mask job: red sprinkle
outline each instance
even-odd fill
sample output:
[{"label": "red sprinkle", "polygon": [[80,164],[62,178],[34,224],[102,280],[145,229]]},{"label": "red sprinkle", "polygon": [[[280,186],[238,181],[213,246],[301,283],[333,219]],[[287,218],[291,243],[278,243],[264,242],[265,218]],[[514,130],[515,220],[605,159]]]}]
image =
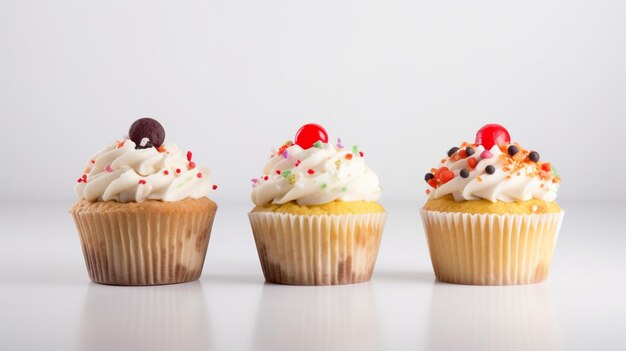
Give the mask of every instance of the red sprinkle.
[{"label": "red sprinkle", "polygon": [[268,176],[264,176],[263,179],[267,181],[269,178]]},{"label": "red sprinkle", "polygon": [[192,157],[192,152],[190,151],[188,151],[186,155],[188,161],[191,161]]},{"label": "red sprinkle", "polygon": [[146,181],[143,179],[141,179],[137,182],[142,185],[146,184]]},{"label": "red sprinkle", "polygon": [[196,166],[195,162],[191,161],[190,161],[188,165],[188,167],[190,170],[195,168]]},{"label": "red sprinkle", "polygon": [[169,175],[169,171],[168,170],[164,170],[163,173],[165,175]]},{"label": "red sprinkle", "polygon": [[543,171],[550,172],[551,170],[551,164],[549,163],[543,163],[541,166],[541,168]]},{"label": "red sprinkle", "polygon": [[295,164],[295,167],[298,167],[301,162],[300,160],[297,160]]},{"label": "red sprinkle", "polygon": [[446,183],[454,178],[454,173],[448,170],[446,170],[440,173],[438,178],[442,185]]},{"label": "red sprinkle", "polygon": [[217,185],[213,185],[212,188],[213,190],[217,190],[218,186]]},{"label": "red sprinkle", "polygon": [[360,158],[361,157],[365,156],[363,155],[365,154],[361,151],[359,151]]},{"label": "red sprinkle", "polygon": [[179,174],[181,173],[181,170],[180,169],[176,169],[176,173]]},{"label": "red sprinkle", "polygon": [[276,170],[276,174],[280,175],[281,174],[281,170]]},{"label": "red sprinkle", "polygon": [[95,164],[95,160],[90,160],[92,164]]},{"label": "red sprinkle", "polygon": [[315,173],[315,171],[311,169],[309,169],[308,168],[307,173],[311,175]]},{"label": "red sprinkle", "polygon": [[200,178],[204,177],[203,176],[203,175],[200,171],[198,174],[197,172],[197,177]]}]

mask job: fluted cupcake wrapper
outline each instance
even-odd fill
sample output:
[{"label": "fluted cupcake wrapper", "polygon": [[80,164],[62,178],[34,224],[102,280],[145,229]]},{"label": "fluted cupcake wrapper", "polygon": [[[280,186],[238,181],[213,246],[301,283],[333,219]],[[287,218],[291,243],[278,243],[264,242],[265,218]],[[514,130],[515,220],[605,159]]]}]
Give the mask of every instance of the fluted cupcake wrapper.
[{"label": "fluted cupcake wrapper", "polygon": [[297,285],[332,285],[357,283],[370,280],[374,269],[386,216],[385,212],[366,214],[340,215],[299,215],[265,212],[251,212],[249,216],[263,272],[266,280],[273,283]]},{"label": "fluted cupcake wrapper", "polygon": [[449,283],[475,285],[512,285],[536,283],[547,279],[555,246],[562,221],[565,212],[545,214],[520,215],[516,214],[479,214],[457,213],[421,210],[422,219],[427,238],[434,271],[438,280]]},{"label": "fluted cupcake wrapper", "polygon": [[71,211],[78,230],[89,276],[93,282],[116,285],[154,285],[186,282],[198,279],[201,273],[209,241],[211,229],[217,208],[213,202],[213,206],[201,211],[186,211],[179,208],[169,210],[165,207],[140,211],[94,211],[75,209]]}]

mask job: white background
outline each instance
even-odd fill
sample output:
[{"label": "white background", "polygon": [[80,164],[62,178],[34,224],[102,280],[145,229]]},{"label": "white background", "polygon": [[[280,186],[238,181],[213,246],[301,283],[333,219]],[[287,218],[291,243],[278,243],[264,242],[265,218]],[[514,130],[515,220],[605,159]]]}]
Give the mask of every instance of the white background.
[{"label": "white background", "polygon": [[[104,1],[0,1],[0,257],[0,349],[167,349],[175,345],[180,349],[453,349],[624,349],[623,327],[626,318],[622,219],[626,213],[623,144],[626,110],[626,2],[620,1],[430,1]],[[159,119],[166,129],[166,140],[193,151],[196,161],[211,168],[219,190],[211,195],[220,205],[202,278],[197,283],[155,288],[113,288],[89,283],[68,209],[75,197],[72,189],[89,156],[125,133],[132,122],[143,115]],[[551,161],[563,178],[558,200],[567,211],[549,282],[532,286],[505,288],[464,287],[435,283],[417,210],[425,200],[423,176],[451,146],[473,138],[476,130],[489,121],[506,125],[515,141],[540,152],[544,160]],[[245,214],[249,207],[250,178],[258,176],[270,150],[290,138],[305,122],[323,123],[332,137],[363,149],[369,166],[379,174],[389,218],[374,279],[369,283],[343,287],[297,288],[264,284]]]}]

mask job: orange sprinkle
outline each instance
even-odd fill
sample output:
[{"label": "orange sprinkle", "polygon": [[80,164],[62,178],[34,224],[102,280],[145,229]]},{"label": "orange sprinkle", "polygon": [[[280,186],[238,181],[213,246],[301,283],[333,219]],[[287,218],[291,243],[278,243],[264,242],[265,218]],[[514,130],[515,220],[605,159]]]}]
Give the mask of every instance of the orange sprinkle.
[{"label": "orange sprinkle", "polygon": [[351,160],[353,157],[353,155],[349,153],[345,155],[345,157],[347,160]]},{"label": "orange sprinkle", "polygon": [[441,159],[441,162],[439,163],[443,163],[441,164],[446,163],[446,159],[445,158]]},{"label": "orange sprinkle", "polygon": [[478,162],[475,157],[472,157],[468,159],[468,165],[470,169],[474,169],[476,166]]},{"label": "orange sprinkle", "polygon": [[167,151],[167,149],[162,145],[158,147],[157,150],[159,153],[163,153]]},{"label": "orange sprinkle", "polygon": [[482,177],[481,176],[477,176],[476,178],[480,183],[482,181]]},{"label": "orange sprinkle", "polygon": [[446,183],[454,178],[454,173],[446,169],[439,174],[438,179],[441,183],[441,184],[445,184]]}]

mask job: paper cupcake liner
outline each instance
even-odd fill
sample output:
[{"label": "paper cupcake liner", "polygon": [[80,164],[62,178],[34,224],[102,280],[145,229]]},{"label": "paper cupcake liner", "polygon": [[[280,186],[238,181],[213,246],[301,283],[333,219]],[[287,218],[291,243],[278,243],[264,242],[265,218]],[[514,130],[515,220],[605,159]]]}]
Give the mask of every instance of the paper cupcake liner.
[{"label": "paper cupcake liner", "polygon": [[249,216],[263,272],[266,280],[273,283],[297,285],[332,285],[357,283],[370,280],[374,269],[386,216],[385,212],[366,214],[344,215],[295,215],[282,213],[252,212]]},{"label": "paper cupcake liner", "polygon": [[179,206],[169,208],[165,203],[158,208],[139,211],[105,211],[78,209],[71,209],[79,234],[89,276],[93,282],[116,285],[154,285],[186,282],[198,279],[201,273],[208,245],[212,225],[217,208],[214,204],[201,211],[195,210],[187,211]]},{"label": "paper cupcake liner", "polygon": [[511,285],[537,283],[547,279],[554,250],[564,213],[520,215],[479,214],[457,213],[421,210],[421,214],[435,274],[439,281],[458,284],[479,285]]}]

